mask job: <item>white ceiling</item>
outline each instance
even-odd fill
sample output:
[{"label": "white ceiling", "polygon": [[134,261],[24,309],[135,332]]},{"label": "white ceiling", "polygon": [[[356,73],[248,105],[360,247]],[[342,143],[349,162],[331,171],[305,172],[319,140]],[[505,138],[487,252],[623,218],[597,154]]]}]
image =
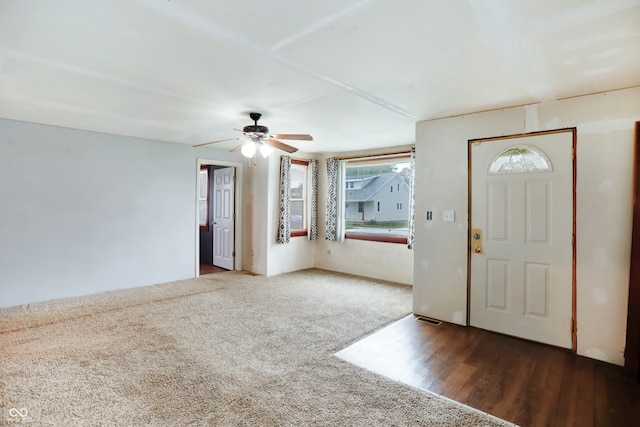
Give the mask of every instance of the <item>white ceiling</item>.
[{"label": "white ceiling", "polygon": [[[264,113],[260,123],[269,127],[272,133],[311,133],[315,142],[291,142],[305,152],[346,151],[414,143],[414,126],[417,121],[640,85],[640,0],[214,0],[0,0],[0,117],[88,130],[191,144],[238,136],[236,129],[252,123],[247,114],[250,110]],[[237,141],[217,144],[230,149]]]}]

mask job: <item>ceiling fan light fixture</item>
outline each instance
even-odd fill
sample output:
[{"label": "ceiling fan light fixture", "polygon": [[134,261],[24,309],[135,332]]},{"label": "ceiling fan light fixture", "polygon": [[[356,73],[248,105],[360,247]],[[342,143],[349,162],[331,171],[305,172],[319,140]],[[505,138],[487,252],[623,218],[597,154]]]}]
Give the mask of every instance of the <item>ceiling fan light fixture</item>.
[{"label": "ceiling fan light fixture", "polygon": [[269,144],[262,142],[260,144],[260,151],[263,157],[264,158],[268,157],[273,151],[273,149]]},{"label": "ceiling fan light fixture", "polygon": [[249,139],[242,145],[241,152],[245,157],[250,158],[254,156],[256,152],[257,146],[256,148],[256,143],[251,139]]},{"label": "ceiling fan light fixture", "polygon": [[270,134],[268,127],[261,125],[257,123],[261,117],[261,113],[252,112],[248,114],[254,122],[253,125],[244,126],[242,129],[234,129],[243,132],[243,137],[223,139],[201,144],[193,145],[196,147],[232,140],[241,140],[243,145],[235,147],[229,151],[236,152],[239,148],[242,154],[246,157],[250,158],[254,157],[254,162],[257,151],[259,150],[263,158],[268,157],[274,150],[274,148],[290,153],[295,153],[298,149],[279,140],[292,140],[313,141],[312,135],[302,134]]}]

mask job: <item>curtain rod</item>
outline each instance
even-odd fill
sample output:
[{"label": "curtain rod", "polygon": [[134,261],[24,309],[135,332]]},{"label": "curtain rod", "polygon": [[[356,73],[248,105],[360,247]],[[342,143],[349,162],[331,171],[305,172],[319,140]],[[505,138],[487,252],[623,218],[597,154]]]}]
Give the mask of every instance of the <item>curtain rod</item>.
[{"label": "curtain rod", "polygon": [[363,160],[371,158],[380,158],[396,156],[401,155],[411,155],[413,148],[409,148],[409,149],[401,151],[393,152],[389,152],[374,154],[361,155],[353,156],[335,157],[339,160]]}]

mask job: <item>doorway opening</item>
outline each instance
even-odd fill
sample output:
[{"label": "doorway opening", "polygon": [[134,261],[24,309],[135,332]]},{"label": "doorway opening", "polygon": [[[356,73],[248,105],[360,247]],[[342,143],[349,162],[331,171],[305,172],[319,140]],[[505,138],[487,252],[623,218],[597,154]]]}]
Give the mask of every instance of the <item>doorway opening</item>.
[{"label": "doorway opening", "polygon": [[202,159],[197,160],[197,178],[196,219],[195,277],[202,275],[241,269],[241,220],[242,192],[242,164]]}]

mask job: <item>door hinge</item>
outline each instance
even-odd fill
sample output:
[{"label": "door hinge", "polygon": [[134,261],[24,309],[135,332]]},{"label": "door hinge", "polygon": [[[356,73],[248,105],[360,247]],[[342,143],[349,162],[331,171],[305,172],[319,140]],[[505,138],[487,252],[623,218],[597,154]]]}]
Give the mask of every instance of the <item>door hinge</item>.
[{"label": "door hinge", "polygon": [[236,252],[234,250],[232,253],[232,257],[235,257],[236,256]]},{"label": "door hinge", "polygon": [[575,148],[572,148],[571,151],[571,156],[572,160],[575,160]]},{"label": "door hinge", "polygon": [[576,332],[576,324],[575,319],[572,319],[571,322],[571,334],[575,334],[573,333]]}]

